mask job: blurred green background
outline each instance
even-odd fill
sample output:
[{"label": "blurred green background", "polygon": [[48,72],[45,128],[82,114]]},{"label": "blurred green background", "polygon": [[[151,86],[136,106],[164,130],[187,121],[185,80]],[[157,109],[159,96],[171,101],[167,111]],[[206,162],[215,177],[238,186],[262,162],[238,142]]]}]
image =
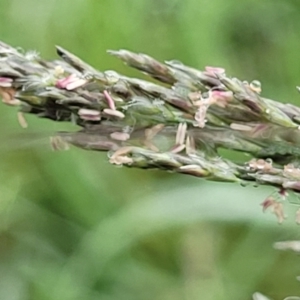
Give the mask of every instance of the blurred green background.
[{"label": "blurred green background", "polygon": [[[187,176],[114,167],[107,162],[106,154],[73,149],[65,152],[52,152],[46,138],[53,131],[69,129],[69,125],[27,117],[30,127],[26,130],[19,127],[13,108],[0,105],[0,299],[7,300],[183,300],[204,299],[239,300],[248,299],[257,290],[276,300],[291,295],[300,295],[300,283],[295,279],[300,273],[300,257],[291,252],[280,252],[272,248],[273,242],[300,238],[299,228],[294,222],[295,205],[287,205],[289,219],[280,227],[273,215],[262,213],[259,205],[274,189],[263,187],[241,187],[233,184],[211,183]],[[226,67],[227,74],[248,80],[259,79],[262,83],[264,96],[287,102],[299,103],[300,97],[294,87],[300,83],[300,17],[300,1],[176,0],[0,0],[0,40],[25,50],[36,49],[44,58],[56,59],[54,45],[60,45],[70,50],[100,70],[113,69],[131,76],[142,76],[129,69],[116,59],[106,54],[106,50],[124,48],[138,52],[143,52],[162,60],[178,59],[189,65],[202,69],[207,65]],[[290,195],[292,200],[297,201],[297,197]]]}]

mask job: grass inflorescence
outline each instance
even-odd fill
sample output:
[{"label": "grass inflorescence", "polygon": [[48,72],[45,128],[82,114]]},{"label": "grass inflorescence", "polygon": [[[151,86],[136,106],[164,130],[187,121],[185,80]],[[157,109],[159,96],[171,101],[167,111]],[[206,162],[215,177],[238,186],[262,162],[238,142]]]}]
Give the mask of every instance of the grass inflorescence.
[{"label": "grass inflorescence", "polygon": [[[55,48],[61,60],[45,61],[35,52],[24,53],[6,44],[0,42],[0,95],[5,104],[19,107],[18,120],[23,127],[28,127],[23,113],[33,114],[38,117],[59,121],[71,122],[81,127],[81,131],[67,132],[59,132],[51,140],[54,149],[67,148],[68,143],[84,149],[109,152],[109,163],[146,169],[153,168],[186,174],[217,181],[246,183],[253,182],[277,187],[280,195],[285,195],[288,189],[300,193],[300,171],[299,167],[300,145],[300,108],[290,104],[284,104],[261,96],[262,88],[260,82],[256,80],[249,82],[227,76],[223,68],[207,67],[202,71],[187,66],[177,61],[168,61],[161,63],[147,55],[135,53],[125,50],[107,52],[122,60],[129,66],[137,69],[153,78],[148,81],[125,76],[113,71],[100,72],[61,47]],[[234,150],[248,155],[248,161],[242,162],[222,157],[220,149]],[[264,209],[272,207],[279,220],[283,220],[284,216],[277,200],[270,196],[263,204]]]}]

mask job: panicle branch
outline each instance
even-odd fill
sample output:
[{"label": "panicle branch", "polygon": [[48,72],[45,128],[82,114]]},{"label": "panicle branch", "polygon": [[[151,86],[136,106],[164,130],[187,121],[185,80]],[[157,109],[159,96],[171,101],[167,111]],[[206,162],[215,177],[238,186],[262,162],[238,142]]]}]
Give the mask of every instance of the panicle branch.
[{"label": "panicle branch", "polygon": [[[156,80],[144,80],[128,77],[111,70],[100,72],[60,46],[55,48],[61,60],[45,61],[33,52],[24,53],[0,41],[0,95],[5,104],[19,107],[18,117],[23,127],[27,125],[22,113],[27,113],[56,121],[72,122],[82,128],[77,132],[58,132],[56,138],[52,139],[53,149],[64,148],[63,144],[72,144],[84,149],[109,152],[109,162],[114,164],[147,169],[154,168],[171,171],[224,182],[251,182],[275,186],[282,190],[292,190],[300,193],[300,171],[299,167],[300,145],[300,108],[289,104],[284,104],[261,96],[261,84],[256,80],[249,83],[227,76],[223,68],[207,67],[202,71],[190,67],[176,61],[159,62],[147,55],[134,53],[126,50],[108,52],[131,66],[147,74]],[[249,155],[249,162],[241,162],[222,158],[219,152],[222,148],[241,152]]]}]

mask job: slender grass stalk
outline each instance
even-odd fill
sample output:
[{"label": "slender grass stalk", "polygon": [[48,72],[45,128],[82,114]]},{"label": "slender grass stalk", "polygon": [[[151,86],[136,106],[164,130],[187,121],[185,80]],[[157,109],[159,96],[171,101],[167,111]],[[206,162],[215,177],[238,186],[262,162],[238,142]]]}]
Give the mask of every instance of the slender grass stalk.
[{"label": "slender grass stalk", "polygon": [[[71,122],[80,126],[81,130],[77,132],[58,132],[56,137],[52,138],[53,148],[60,149],[70,143],[84,149],[109,152],[109,162],[114,164],[147,169],[154,168],[186,174],[217,181],[246,183],[251,182],[279,187],[280,193],[288,189],[300,193],[300,171],[299,167],[300,145],[300,108],[289,104],[284,104],[261,96],[261,86],[258,81],[244,82],[227,76],[222,68],[207,67],[202,71],[187,66],[177,61],[159,62],[147,55],[135,53],[125,50],[107,52],[119,58],[127,64],[147,74],[154,79],[149,81],[128,77],[113,71],[100,72],[61,47],[55,48],[61,59],[54,61],[45,61],[34,52],[24,53],[0,41],[0,94],[5,104],[19,107],[18,119],[23,127],[27,126],[22,113],[34,114],[38,117],[59,121]],[[221,148],[243,152],[250,156],[249,161],[241,162],[224,158],[220,154]],[[268,201],[263,208],[271,205]]]}]

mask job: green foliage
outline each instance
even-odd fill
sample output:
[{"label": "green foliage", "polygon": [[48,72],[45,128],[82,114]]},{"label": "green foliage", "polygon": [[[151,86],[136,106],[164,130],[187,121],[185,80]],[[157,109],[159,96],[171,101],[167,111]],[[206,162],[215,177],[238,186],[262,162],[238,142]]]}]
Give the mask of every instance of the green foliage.
[{"label": "green foliage", "polygon": [[[68,152],[51,152],[43,136],[69,126],[29,117],[28,139],[23,137],[23,129],[19,128],[11,109],[2,105],[0,112],[2,123],[0,131],[0,298],[22,300],[87,299],[123,300],[172,299],[248,299],[257,290],[276,300],[299,292],[299,284],[296,280],[299,270],[298,258],[293,253],[274,250],[271,245],[279,240],[298,239],[298,229],[291,219],[279,227],[274,217],[262,213],[259,203],[274,190],[269,189],[205,183],[198,179],[175,175],[116,168],[108,164],[104,154],[86,152],[73,148]],[[263,95],[288,102],[297,103],[298,96],[295,87],[300,82],[298,56],[300,23],[299,19],[300,5],[293,1],[278,2],[249,0],[238,3],[234,0],[220,1],[137,0],[83,1],[10,0],[0,2],[0,39],[15,46],[21,45],[25,49],[38,49],[43,57],[56,58],[52,45],[57,44],[71,50],[99,69],[114,69],[129,75],[140,76],[106,54],[106,50],[123,48],[146,53],[161,60],[179,59],[185,63],[203,69],[207,64],[225,67],[228,74],[236,74],[242,79],[259,79],[263,84]]]}]

